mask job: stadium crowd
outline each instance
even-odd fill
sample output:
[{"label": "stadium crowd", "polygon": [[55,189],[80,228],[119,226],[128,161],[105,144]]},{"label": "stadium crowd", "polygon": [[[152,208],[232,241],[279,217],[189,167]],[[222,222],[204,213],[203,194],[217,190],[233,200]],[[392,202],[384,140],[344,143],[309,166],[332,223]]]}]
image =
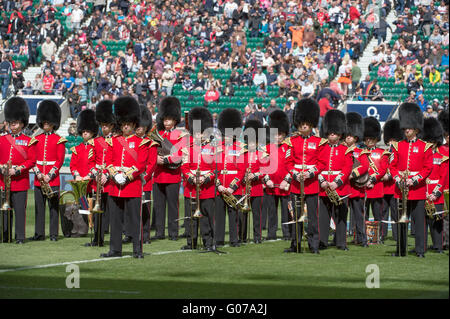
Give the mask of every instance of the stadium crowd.
[{"label": "stadium crowd", "polygon": [[[15,92],[23,94],[63,94],[67,99],[74,119],[83,108],[94,108],[98,101],[130,94],[149,107],[154,115],[160,99],[173,93],[174,85],[179,84],[186,91],[203,90],[205,104],[220,100],[220,96],[233,96],[236,87],[249,86],[257,87],[255,97],[268,98],[268,88],[278,87],[278,96],[289,100],[284,109],[289,109],[290,98],[315,97],[320,103],[323,113],[337,102],[354,94],[358,99],[384,100],[383,93],[375,78],[361,79],[361,68],[356,64],[372,35],[379,40],[369,69],[377,71],[377,77],[394,78],[396,84],[405,84],[413,99],[427,112],[427,106],[431,105],[435,113],[448,106],[448,101],[421,101],[424,97],[423,79],[428,79],[432,85],[449,82],[448,57],[448,8],[445,2],[434,3],[430,0],[396,1],[397,20],[391,25],[384,20],[392,8],[389,0],[281,1],[269,0],[117,1],[79,1],[55,0],[51,1],[23,1],[20,8],[14,8],[18,1],[3,1],[3,13],[12,11],[10,18],[3,14],[0,22],[2,63],[1,73],[3,98],[11,77]],[[26,65],[13,62],[12,55],[28,55],[28,65],[36,65],[37,46],[41,46],[43,60],[42,73],[33,81],[24,82],[22,73]],[[63,43],[63,27],[53,14],[57,9],[68,17],[67,22],[73,35],[56,57],[56,51]],[[214,77],[214,70],[231,70],[230,77],[223,81]],[[86,27],[80,24],[89,7],[94,7],[90,22]],[[396,37],[393,45],[385,41],[388,27]],[[252,48],[249,39],[260,38],[262,44]],[[258,111],[257,106],[245,112]]]}]

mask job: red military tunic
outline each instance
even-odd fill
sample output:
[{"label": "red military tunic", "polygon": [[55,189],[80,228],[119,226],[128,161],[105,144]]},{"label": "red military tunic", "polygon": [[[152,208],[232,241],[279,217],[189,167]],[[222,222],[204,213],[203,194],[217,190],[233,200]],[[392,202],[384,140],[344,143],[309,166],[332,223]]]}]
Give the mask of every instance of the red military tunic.
[{"label": "red military tunic", "polygon": [[[244,166],[246,169],[246,173],[249,167],[251,173],[255,174],[255,178],[251,182],[250,187],[251,185],[250,197],[258,197],[264,195],[263,188],[262,180],[264,176],[261,172],[261,161],[269,155],[264,152],[259,150],[248,152],[244,153],[244,159],[245,163]],[[246,185],[244,177],[241,182],[243,188],[245,193],[245,187]]]},{"label": "red military tunic", "polygon": [[[400,180],[402,176],[400,174],[407,170],[409,171],[408,177],[417,180],[418,185],[409,187],[408,199],[413,200],[426,200],[426,179],[431,172],[433,163],[432,154],[432,144],[423,141],[419,139],[416,139],[410,142],[405,140],[392,143],[392,147],[393,159],[391,165],[391,171],[392,175],[395,180]],[[401,198],[401,190],[397,187],[395,187],[395,198]]]},{"label": "red military tunic", "polygon": [[[70,165],[70,170],[75,179],[77,177],[82,177],[88,176],[92,177],[92,169],[95,168],[94,140],[92,139],[85,143],[83,142],[76,146],[71,148],[72,154]],[[96,190],[96,184],[93,178],[88,185],[87,192],[88,194]]]},{"label": "red military tunic", "polygon": [[384,150],[380,148],[368,149],[371,154],[368,154],[369,166],[368,172],[371,180],[374,187],[370,189],[366,187],[366,194],[367,198],[382,198],[384,195],[384,189],[383,182],[381,182],[381,178],[386,174],[389,164],[389,151]]},{"label": "red military tunic", "polygon": [[[11,176],[11,191],[23,191],[28,190],[30,186],[29,177],[29,171],[35,164],[35,155],[34,146],[28,146],[31,138],[21,133],[17,135],[7,134],[0,137],[0,165],[6,164],[11,161],[12,168],[20,169],[20,174],[17,176]],[[0,187],[4,188],[4,176],[0,174]]]},{"label": "red military tunic", "polygon": [[[341,144],[331,145],[327,142],[322,148],[319,157],[319,184],[326,180],[330,183],[334,181],[339,185],[336,191],[339,196],[345,196],[349,194],[351,190],[349,186],[349,177],[352,171],[353,164],[352,153],[345,145]],[[319,192],[319,196],[327,196],[325,189],[320,187]]]},{"label": "red military tunic", "polygon": [[[106,137],[100,136],[95,138],[94,141],[95,168],[91,171],[96,175],[97,171],[103,167],[103,172],[106,167],[106,156],[109,149],[112,145],[111,138],[111,134]],[[112,183],[109,179],[103,186],[102,193],[108,193]]]},{"label": "red military tunic", "polygon": [[432,156],[433,162],[432,170],[430,174],[426,180],[426,189],[427,195],[432,193],[440,195],[434,203],[437,204],[444,204],[444,196],[442,196],[444,190],[445,184],[445,180],[447,176],[448,172],[448,161],[449,157],[443,155],[436,149],[435,149]]},{"label": "red military tunic", "polygon": [[[110,196],[120,197],[124,198],[141,197],[143,189],[140,175],[145,171],[146,161],[148,157],[148,144],[150,140],[140,138],[135,135],[131,135],[127,137],[117,136],[112,138],[111,141],[112,145],[106,154],[106,165],[112,181],[109,193]],[[120,185],[114,181],[114,175],[119,173],[123,173],[127,177],[127,181],[124,185]]]},{"label": "red military tunic", "polygon": [[207,199],[216,197],[215,191],[214,178],[214,171],[216,167],[216,159],[215,148],[210,144],[203,143],[201,146],[193,143],[193,138],[189,137],[189,146],[183,148],[182,151],[183,156],[181,170],[184,181],[184,196],[187,198],[196,198],[197,194],[196,190],[195,179],[197,168],[200,172],[200,176],[204,176],[207,180],[200,186],[200,190],[199,199]]},{"label": "red military tunic", "polygon": [[265,187],[267,195],[286,196],[290,195],[291,191],[291,187],[287,190],[281,190],[279,186],[285,178],[291,180],[292,176],[289,170],[291,165],[291,161],[290,157],[292,156],[292,148],[289,144],[289,140],[285,139],[281,145],[274,144],[270,144],[265,146],[265,151],[269,156],[263,159],[262,173],[264,174],[264,180],[265,184],[269,179],[276,185],[274,188]]},{"label": "red military tunic", "polygon": [[217,187],[221,185],[226,188],[230,187],[234,190],[233,195],[243,195],[246,189],[241,184],[245,174],[245,159],[244,155],[246,151],[243,144],[236,142],[226,146],[224,142],[216,148],[218,176],[216,183]]},{"label": "red military tunic", "polygon": [[448,161],[449,155],[449,148],[448,144],[446,144],[439,147],[439,151],[443,156],[447,158],[445,161],[443,159],[443,165],[447,166],[446,167],[446,173],[443,175],[445,176],[441,176],[442,180],[443,190],[448,190],[449,188],[449,159]]},{"label": "red military tunic", "polygon": [[[351,175],[357,178],[358,177],[367,173],[369,164],[368,157],[369,152],[367,150],[357,147],[354,145],[348,148],[347,152],[351,152],[352,156],[352,163],[357,160],[359,163],[358,167],[353,168]],[[365,198],[365,193],[364,188],[357,187],[350,182],[349,185],[350,194],[349,198]]]},{"label": "red military tunic", "polygon": [[[59,171],[64,162],[65,152],[65,145],[68,140],[54,133],[43,133],[30,139],[29,145],[34,145],[34,149],[36,153],[36,164],[34,170],[36,175],[40,173],[46,175],[48,174],[51,179],[49,183],[50,186],[60,186]],[[40,182],[35,176],[34,185],[40,187]]]},{"label": "red military tunic", "polygon": [[[292,149],[290,160],[290,172],[295,175],[305,172],[309,172],[312,177],[304,180],[304,194],[308,195],[311,194],[318,194],[319,190],[318,175],[319,173],[317,165],[321,147],[327,142],[327,140],[311,135],[306,138],[299,134],[287,139]],[[300,182],[297,181],[294,175],[291,187],[292,194],[300,194]]]},{"label": "red military tunic", "polygon": [[[171,131],[167,131],[163,130],[159,131],[160,137],[166,138],[173,144],[176,150],[173,154],[169,156],[165,156],[167,163],[173,163],[180,162],[182,158],[181,150],[186,144],[187,132],[178,129],[174,129]],[[181,168],[171,169],[167,168],[163,165],[158,164],[155,171],[154,176],[154,183],[179,183],[181,180]]]},{"label": "red military tunic", "polygon": [[148,153],[148,157],[146,161],[146,167],[144,179],[145,180],[144,191],[145,192],[150,192],[152,191],[153,183],[153,175],[157,165],[156,166],[157,158],[157,149],[158,143],[150,141],[149,146]]}]

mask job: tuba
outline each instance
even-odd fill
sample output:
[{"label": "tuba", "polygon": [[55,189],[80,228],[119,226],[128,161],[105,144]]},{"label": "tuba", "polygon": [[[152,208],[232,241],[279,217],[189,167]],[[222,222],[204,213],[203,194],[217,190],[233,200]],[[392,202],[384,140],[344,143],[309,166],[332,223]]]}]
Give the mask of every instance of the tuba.
[{"label": "tuba", "polygon": [[[75,204],[79,206],[80,208],[80,206],[79,202],[81,198],[86,196],[87,194],[87,187],[89,183],[89,180],[85,180],[79,181],[72,180],[68,182],[70,183],[72,187],[72,191],[65,191],[61,193],[59,204],[61,205],[66,204]],[[73,198],[73,200],[64,202],[64,197],[67,195],[71,195]]]},{"label": "tuba", "polygon": [[[170,155],[172,154],[174,145],[166,138],[163,138],[159,133],[157,129],[157,125],[155,124],[148,134],[148,137],[159,144],[158,149],[158,155],[167,156],[165,155]],[[165,167],[169,169],[176,169],[180,167],[182,163],[181,164],[181,160],[179,163],[172,163],[164,164]]]}]

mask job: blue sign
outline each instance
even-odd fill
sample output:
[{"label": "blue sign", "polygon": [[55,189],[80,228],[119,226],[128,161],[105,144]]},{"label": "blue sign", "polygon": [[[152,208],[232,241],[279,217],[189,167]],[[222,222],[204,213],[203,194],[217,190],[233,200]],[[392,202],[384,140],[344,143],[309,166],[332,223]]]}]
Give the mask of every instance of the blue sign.
[{"label": "blue sign", "polygon": [[398,104],[395,102],[388,102],[366,101],[353,101],[351,102],[347,102],[347,108],[346,112],[355,112],[360,114],[363,118],[371,116],[377,118],[379,122],[386,122],[393,113],[395,109]]},{"label": "blue sign", "polygon": [[29,107],[30,111],[30,115],[36,115],[37,113],[37,107],[39,102],[45,99],[49,99],[54,101],[61,105],[64,100],[64,97],[54,98],[56,97],[51,96],[45,97],[47,96],[32,97],[22,96],[26,101]]}]

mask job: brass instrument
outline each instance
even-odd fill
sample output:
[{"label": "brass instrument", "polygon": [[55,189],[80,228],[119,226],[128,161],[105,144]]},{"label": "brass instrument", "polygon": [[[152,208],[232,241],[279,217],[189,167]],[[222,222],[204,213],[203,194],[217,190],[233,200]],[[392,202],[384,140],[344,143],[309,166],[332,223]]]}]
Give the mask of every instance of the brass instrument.
[{"label": "brass instrument", "polygon": [[[172,150],[174,146],[167,138],[163,138],[159,133],[157,129],[157,125],[155,124],[148,134],[148,137],[159,144],[158,149],[158,155],[166,156],[172,154]],[[165,167],[169,169],[176,169],[180,167],[182,163],[181,164],[181,160],[179,163],[172,163],[164,164]]]},{"label": "brass instrument", "polygon": [[436,218],[436,220],[438,220],[440,219],[440,215],[433,215],[437,212],[434,202],[428,199],[426,200],[425,201],[425,210],[428,217],[432,219]]},{"label": "brass instrument", "polygon": [[325,191],[330,201],[336,206],[338,206],[342,204],[343,203],[343,199],[347,197],[347,196],[342,198],[339,196],[336,190],[331,190],[330,188],[326,188]]},{"label": "brass instrument", "polygon": [[248,167],[246,172],[245,189],[245,194],[244,203],[239,206],[241,211],[244,213],[247,213],[251,211],[252,210],[251,207],[249,200],[251,192],[251,182],[248,177],[250,175],[251,171],[251,162]]},{"label": "brass instrument", "polygon": [[57,191],[53,191],[51,188],[51,187],[48,182],[45,182],[44,179],[40,180],[39,181],[41,186],[42,194],[48,198],[52,198],[58,196],[59,192]]},{"label": "brass instrument", "polygon": [[12,168],[11,163],[9,160],[5,167],[5,173],[4,171],[3,178],[5,187],[4,192],[2,189],[2,205],[0,210],[3,211],[7,211],[11,210],[10,194],[11,188],[11,176],[8,171]]},{"label": "brass instrument", "polygon": [[408,222],[407,213],[407,206],[408,198],[409,188],[406,181],[408,177],[409,173],[408,171],[405,171],[402,176],[400,183],[400,187],[402,195],[402,197],[400,201],[399,199],[398,206],[398,212],[401,212],[400,219],[399,217],[398,223],[406,223]]},{"label": "brass instrument", "polygon": [[191,216],[194,218],[200,218],[204,216],[201,214],[200,205],[200,200],[199,196],[200,192],[200,181],[199,183],[200,177],[200,152],[199,156],[199,160],[198,163],[195,177],[196,191],[196,198],[195,200],[196,208],[193,215]]},{"label": "brass instrument", "polygon": [[102,209],[101,208],[101,197],[103,189],[102,182],[101,183],[102,173],[104,169],[104,165],[102,165],[99,169],[97,173],[96,180],[96,190],[95,205],[91,210],[92,213],[103,213]]},{"label": "brass instrument", "polygon": [[[307,221],[307,212],[305,208],[305,203],[304,184],[304,179],[303,175],[301,175],[300,180],[300,200],[298,204],[297,202],[298,202],[296,198],[296,204],[297,211],[301,210],[301,215],[299,219],[298,218],[298,222],[303,222]],[[302,171],[301,174],[303,174]]]}]

